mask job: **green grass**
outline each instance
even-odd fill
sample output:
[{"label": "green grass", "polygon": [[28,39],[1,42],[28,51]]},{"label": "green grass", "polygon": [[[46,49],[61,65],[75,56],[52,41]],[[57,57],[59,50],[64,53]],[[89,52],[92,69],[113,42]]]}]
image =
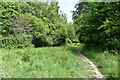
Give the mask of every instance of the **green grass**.
[{"label": "green grass", "polygon": [[110,78],[118,78],[118,58],[119,60],[118,56],[118,52],[113,50],[111,51],[104,50],[100,47],[94,46],[89,46],[89,47],[84,45],[78,44],[77,47],[78,51],[79,49],[81,53],[89,59],[94,62],[95,66],[96,64],[98,68],[103,75],[105,75],[105,77]]},{"label": "green grass", "polygon": [[15,78],[92,78],[95,76],[89,76],[93,74],[93,73],[85,71],[88,69],[84,67],[88,65],[88,64],[80,60],[80,57],[79,57],[74,54],[74,50],[76,50],[76,48],[71,48],[68,46],[63,46],[61,47],[52,47],[34,48],[16,49],[12,50],[8,50],[2,49],[2,56],[1,54],[2,60],[2,77],[6,77],[6,78],[10,77]]},{"label": "green grass", "polygon": [[102,73],[105,77],[110,78],[117,78],[118,76],[118,55],[113,53],[115,53],[116,52],[110,53],[109,51],[103,50],[99,47],[87,47],[83,44],[70,44],[72,45],[68,45],[59,47],[50,47],[36,48],[32,48],[18,49],[8,50],[2,49],[2,56],[1,54],[2,60],[2,73],[1,71],[2,77],[22,78],[92,78],[96,77],[91,75],[95,74],[93,73],[85,71],[89,69],[84,66],[90,65],[89,64],[82,61],[76,52],[79,50],[84,55],[96,64],[98,68]]}]

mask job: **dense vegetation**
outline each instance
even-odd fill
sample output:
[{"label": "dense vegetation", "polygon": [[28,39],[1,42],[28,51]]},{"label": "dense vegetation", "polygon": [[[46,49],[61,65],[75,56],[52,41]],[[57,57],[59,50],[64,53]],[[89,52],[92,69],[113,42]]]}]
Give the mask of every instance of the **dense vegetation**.
[{"label": "dense vegetation", "polygon": [[79,39],[81,43],[88,44],[101,45],[105,47],[105,48],[112,49],[120,49],[120,35],[119,37],[120,29],[120,3],[118,2],[114,3],[110,2],[100,2],[102,3],[94,2],[89,3],[87,2],[84,2],[76,4],[76,11],[73,11],[73,17],[74,23],[78,25],[76,31],[76,32],[78,35],[78,39]]},{"label": "dense vegetation", "polygon": [[101,3],[95,2],[83,2],[76,4],[75,8],[77,9],[74,11],[73,12],[73,17],[74,25],[76,25],[75,28],[76,33],[78,38],[80,42],[81,43],[86,44],[87,48],[85,48],[80,52],[83,54],[94,62],[100,70],[105,76],[110,78],[114,78],[118,77],[118,71],[117,73],[118,68],[117,61],[119,61],[118,59],[118,55],[120,48],[120,35],[119,37],[120,29],[120,3],[118,2],[113,2],[115,3],[109,2],[99,2]]},{"label": "dense vegetation", "polygon": [[[0,39],[2,42],[3,53],[2,55],[3,73],[2,71],[3,77],[48,77],[68,77],[66,78],[73,77],[95,77],[93,76],[88,76],[92,74],[93,73],[85,73],[86,67],[82,67],[88,64],[82,62],[81,60],[79,63],[78,54],[77,56],[73,54],[75,52],[79,50],[87,57],[93,61],[104,75],[109,78],[117,78],[118,76],[117,67],[118,55],[120,48],[120,35],[119,37],[120,29],[120,3],[118,2],[113,3],[111,2],[103,2],[99,3],[93,2],[83,2],[77,3],[75,7],[76,9],[73,13],[73,24],[67,22],[66,14],[61,11],[61,13],[59,13],[59,9],[58,2],[0,2],[0,21],[2,21],[0,24],[2,27],[0,35]],[[72,44],[78,42],[76,43],[83,43],[83,45],[81,44],[72,45]],[[79,74],[77,74],[81,71],[83,73]],[[69,44],[71,44],[71,45],[67,46],[65,46]],[[24,76],[23,73],[27,73]],[[41,73],[41,76],[37,75]],[[19,69],[19,74],[18,71],[18,67]],[[59,74],[56,72],[60,72]],[[51,66],[49,65],[52,64]],[[12,67],[12,72],[11,70]],[[40,70],[42,71],[37,71]],[[47,70],[49,71],[44,71]],[[15,73],[17,74],[12,74]]]},{"label": "dense vegetation", "polygon": [[[75,38],[74,29],[75,28],[71,28],[72,26],[66,22],[65,14],[63,13],[59,14],[59,7],[57,2],[53,2],[49,3],[45,2],[44,3],[40,2],[39,3],[27,2],[15,3],[17,2],[1,2],[0,4],[1,4],[3,9],[1,11],[2,15],[1,16],[3,21],[2,22],[2,37],[3,47],[6,48],[19,48],[28,47],[33,44],[36,47],[51,46],[55,46],[64,45],[65,43],[73,41],[73,38]],[[73,33],[69,34],[70,29]],[[21,37],[21,38],[18,37],[22,36]],[[71,27],[68,26],[70,25]]]},{"label": "dense vegetation", "polygon": [[77,3],[75,7],[76,9],[77,10],[73,11],[73,17],[74,25],[76,25],[75,28],[76,33],[78,38],[80,42],[81,43],[86,44],[87,48],[86,47],[80,52],[83,54],[94,62],[100,70],[105,76],[110,78],[114,78],[118,77],[118,71],[117,73],[118,67],[117,63],[118,61],[118,56],[120,48],[120,35],[119,37],[120,29],[120,2],[99,2],[101,3],[95,2],[79,2],[81,3]]}]

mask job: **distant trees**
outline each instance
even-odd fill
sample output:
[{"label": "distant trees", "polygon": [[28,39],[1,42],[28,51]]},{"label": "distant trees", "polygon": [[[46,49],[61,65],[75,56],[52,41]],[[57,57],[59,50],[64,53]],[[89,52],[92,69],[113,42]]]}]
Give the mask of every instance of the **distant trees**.
[{"label": "distant trees", "polygon": [[[68,30],[70,30],[74,29],[72,25],[67,24],[66,16],[64,13],[60,13],[59,15],[59,9],[58,2],[0,2],[0,5],[1,3],[3,10],[2,8],[1,14],[2,12],[1,19],[3,20],[2,23],[2,41],[3,47],[10,48],[19,48],[28,47],[33,44],[34,44],[35,47],[50,46],[57,46],[65,44],[67,41],[68,40],[72,41],[73,40],[72,36],[74,36],[71,32],[71,35]],[[26,39],[29,38],[28,40]],[[22,38],[19,38],[20,37]]]},{"label": "distant trees", "polygon": [[76,29],[77,29],[76,32],[79,36],[78,39],[79,39],[81,43],[89,44],[102,45],[107,48],[112,49],[120,49],[120,35],[119,37],[120,29],[120,12],[119,7],[120,9],[120,3],[118,2],[113,3],[111,2],[103,2],[99,3],[95,2],[87,3],[89,2],[82,2],[75,5],[76,9],[77,10],[73,11],[73,18],[74,24],[78,25]]}]

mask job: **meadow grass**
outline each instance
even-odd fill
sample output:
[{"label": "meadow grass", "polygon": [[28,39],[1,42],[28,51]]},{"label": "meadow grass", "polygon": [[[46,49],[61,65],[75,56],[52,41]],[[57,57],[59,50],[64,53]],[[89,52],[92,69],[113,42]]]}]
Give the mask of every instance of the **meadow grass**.
[{"label": "meadow grass", "polygon": [[[90,75],[94,74],[90,72],[85,71],[88,69],[84,67],[88,65],[79,59],[80,57],[75,55],[72,51],[76,50],[75,48],[71,48],[74,50],[70,50],[69,46],[62,46],[60,47],[50,47],[34,48],[30,48],[18,49],[8,50],[2,49],[2,56],[1,54],[2,60],[2,77],[11,78],[90,78]],[[93,77],[92,75],[91,77]]]},{"label": "meadow grass", "polygon": [[103,47],[93,46],[87,46],[83,44],[77,44],[77,49],[80,50],[81,53],[93,62],[94,62],[94,63],[103,75],[105,75],[105,77],[110,78],[118,78],[118,70],[119,72],[118,65],[118,59],[119,59],[118,55],[118,51],[116,50],[117,51],[113,50],[109,51],[104,49],[101,48]]},{"label": "meadow grass", "polygon": [[2,49],[2,56],[1,54],[2,60],[2,73],[1,71],[2,77],[22,78],[95,78],[95,76],[90,76],[94,74],[94,73],[90,72],[86,72],[88,68],[84,67],[90,65],[86,63],[81,60],[79,54],[76,52],[79,51],[88,58],[96,64],[98,68],[102,73],[105,77],[110,78],[117,78],[118,76],[118,54],[112,54],[108,51],[107,50],[103,50],[99,47],[87,47],[83,44],[71,44],[69,45],[58,47],[50,47],[34,48],[30,48],[18,49],[8,50]]}]

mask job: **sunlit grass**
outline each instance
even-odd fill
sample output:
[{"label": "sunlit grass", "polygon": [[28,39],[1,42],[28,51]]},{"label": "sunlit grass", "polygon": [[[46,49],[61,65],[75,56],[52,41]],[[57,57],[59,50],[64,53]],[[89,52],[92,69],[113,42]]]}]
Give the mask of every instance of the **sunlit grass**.
[{"label": "sunlit grass", "polygon": [[62,46],[64,47],[52,47],[34,48],[17,49],[13,50],[2,50],[2,77],[22,78],[87,78],[94,73],[88,72],[87,73],[85,66],[88,65],[78,59],[81,57],[76,56],[73,52],[68,49],[67,46]]},{"label": "sunlit grass", "polygon": [[98,68],[103,75],[105,75],[105,77],[110,78],[118,78],[118,70],[119,72],[118,65],[118,58],[119,60],[118,56],[118,52],[114,50],[112,50],[112,52],[107,50],[103,50],[102,47],[93,46],[89,46],[89,47],[82,45],[84,46],[80,47],[79,46],[81,46],[81,44],[78,44],[78,47],[81,53],[91,60],[91,61],[95,62],[94,63]]},{"label": "sunlit grass", "polygon": [[2,49],[2,56],[0,56],[2,59],[2,63],[1,61],[2,67],[2,77],[6,77],[21,78],[93,78],[96,76],[91,76],[94,74],[91,72],[87,72],[88,68],[84,67],[89,65],[81,60],[79,55],[78,54],[74,54],[79,50],[80,50],[80,52],[91,60],[96,64],[98,68],[102,73],[104,75],[108,78],[113,77],[113,78],[117,78],[118,76],[118,55],[114,54],[110,54],[108,51],[104,51],[101,49],[97,49],[97,47],[87,48],[86,48],[84,44],[70,44],[72,45],[68,45],[59,47],[48,47],[36,48],[32,48],[18,49],[8,50]]}]

